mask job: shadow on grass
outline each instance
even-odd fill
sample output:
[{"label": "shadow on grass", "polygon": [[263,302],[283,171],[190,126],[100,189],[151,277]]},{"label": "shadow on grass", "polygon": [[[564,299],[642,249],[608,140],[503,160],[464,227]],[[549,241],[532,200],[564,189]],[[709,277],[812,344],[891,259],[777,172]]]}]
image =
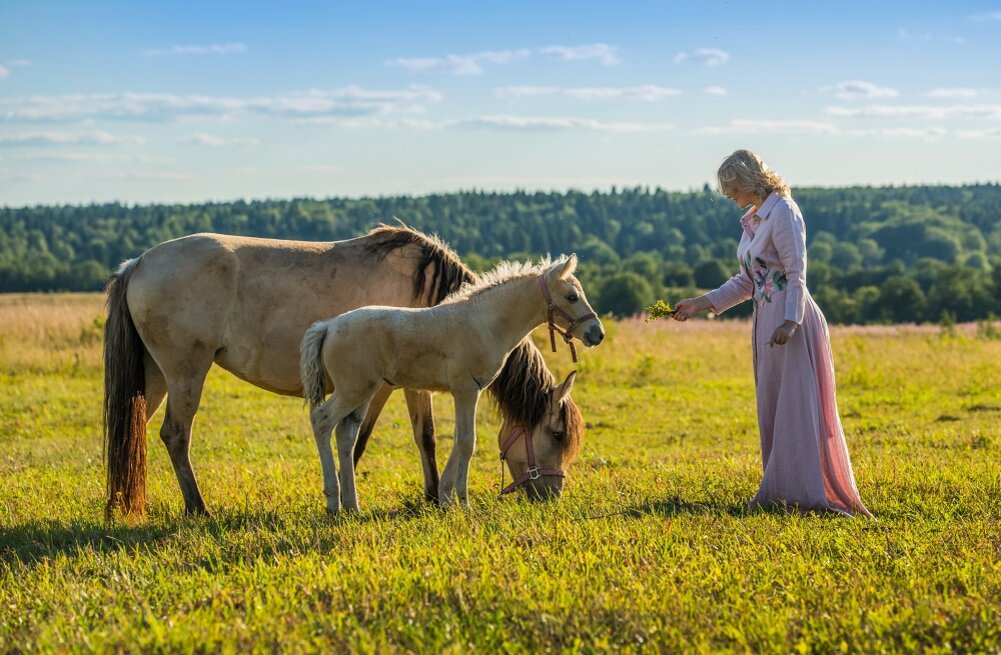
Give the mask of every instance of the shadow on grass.
[{"label": "shadow on grass", "polygon": [[135,526],[97,522],[75,521],[64,523],[52,520],[41,520],[10,526],[0,526],[0,562],[8,566],[21,565],[34,566],[41,562],[53,559],[59,555],[71,555],[84,550],[103,553],[131,549],[161,540],[175,531],[176,526],[160,524],[144,524]]},{"label": "shadow on grass", "polygon": [[841,518],[845,515],[835,511],[815,511],[807,510],[801,511],[797,508],[776,503],[750,507],[745,503],[731,503],[711,500],[703,502],[686,501],[677,496],[672,496],[668,498],[653,500],[611,514],[589,517],[594,519],[617,515],[635,518],[650,516],[675,517],[681,515],[711,515],[722,516],[726,515],[739,518],[764,515],[781,516],[811,516],[825,518]]},{"label": "shadow on grass", "polygon": [[671,517],[684,514],[717,515],[728,515],[738,517],[744,517],[751,513],[744,503],[727,503],[720,501],[695,502],[684,500],[676,495],[668,498],[652,500],[642,504],[629,507],[622,511],[622,515],[633,518],[639,518],[647,516],[660,516]]},{"label": "shadow on grass", "polygon": [[[399,523],[440,515],[443,511],[438,505],[410,500],[395,508],[375,509],[352,515],[343,513],[338,516],[330,516],[322,511],[281,508],[266,510],[221,511],[209,516],[186,516],[182,514],[166,514],[139,524],[107,523],[100,521],[74,520],[63,522],[52,520],[36,520],[10,526],[0,526],[0,565],[8,568],[33,567],[62,555],[71,557],[84,552],[104,555],[120,551],[149,550],[154,551],[173,538],[202,535],[216,542],[223,542],[237,534],[245,532],[270,534],[271,538],[258,545],[256,553],[261,555],[311,547],[322,550],[331,546],[325,537],[333,536],[329,531],[345,525],[363,523]],[[303,529],[310,535],[304,540]]]}]

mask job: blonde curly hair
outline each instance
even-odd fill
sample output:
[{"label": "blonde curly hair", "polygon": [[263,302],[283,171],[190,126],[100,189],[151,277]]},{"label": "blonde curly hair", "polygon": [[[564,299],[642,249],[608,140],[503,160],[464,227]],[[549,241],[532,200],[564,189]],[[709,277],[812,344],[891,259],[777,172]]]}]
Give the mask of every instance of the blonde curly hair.
[{"label": "blonde curly hair", "polygon": [[745,191],[763,199],[774,192],[784,196],[789,196],[791,192],[788,183],[780,176],[767,166],[759,156],[750,150],[741,149],[734,152],[723,160],[719,168],[716,177],[718,190],[725,195],[737,189]]}]

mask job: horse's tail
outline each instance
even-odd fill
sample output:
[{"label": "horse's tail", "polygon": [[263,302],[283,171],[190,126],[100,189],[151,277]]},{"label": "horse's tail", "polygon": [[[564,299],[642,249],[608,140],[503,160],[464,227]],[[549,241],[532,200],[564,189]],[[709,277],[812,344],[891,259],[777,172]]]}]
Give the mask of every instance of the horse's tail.
[{"label": "horse's tail", "polygon": [[130,314],[126,299],[128,285],[138,259],[126,263],[111,277],[106,288],[108,313],[105,328],[104,357],[105,372],[103,420],[107,475],[107,501],[105,511],[106,519],[110,520],[116,507],[120,507],[125,516],[144,516],[146,508],[145,488],[146,480],[146,411],[144,362],[145,348]]},{"label": "horse's tail", "polygon": [[313,324],[305,334],[300,347],[300,372],[303,389],[303,396],[312,408],[323,402],[326,383],[326,374],[322,360],[322,347],[327,334],[327,323],[320,321]]}]

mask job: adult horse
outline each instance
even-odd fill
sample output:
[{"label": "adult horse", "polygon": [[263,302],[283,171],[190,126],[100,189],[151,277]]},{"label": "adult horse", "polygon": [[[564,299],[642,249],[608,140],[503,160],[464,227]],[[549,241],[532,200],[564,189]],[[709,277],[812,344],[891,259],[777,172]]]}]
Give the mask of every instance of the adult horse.
[{"label": "adult horse", "polygon": [[[119,509],[127,516],[145,514],[146,426],[166,397],[167,408],[160,436],[168,451],[188,513],[207,513],[189,457],[192,423],[199,406],[204,380],[213,362],[253,385],[283,395],[302,396],[298,366],[300,340],[311,323],[369,304],[415,307],[432,306],[475,277],[449,248],[436,239],[407,228],[383,226],[363,237],[339,242],[299,242],[207,234],[194,235],[162,243],[122,265],[109,281],[105,347],[104,427],[107,470],[107,517]],[[503,419],[499,440],[526,428],[538,439],[554,440],[554,433],[577,445],[583,437],[583,419],[571,399],[554,412],[553,394],[573,381],[558,386],[534,344],[526,338],[511,355],[491,389]],[[434,425],[429,392],[404,392],[423,466],[425,497],[437,500],[439,478],[436,461]],[[354,457],[360,458],[372,427],[394,387],[387,384],[375,395],[362,424]]]},{"label": "adult horse", "polygon": [[[454,400],[456,421],[455,443],[442,476],[439,500],[449,505],[454,490],[462,504],[468,504],[467,488],[469,466],[475,445],[475,414],[480,393],[496,379],[509,355],[539,324],[561,324],[567,338],[579,337],[588,347],[600,344],[605,332],[574,273],[577,261],[575,255],[555,262],[531,265],[503,262],[476,284],[466,286],[434,307],[417,309],[369,305],[314,324],[307,330],[301,345],[301,373],[304,395],[311,407],[311,420],[322,468],[328,513],[338,513],[342,502],[346,509],[358,511],[353,456],[359,426],[378,389],[385,383],[402,385],[407,388],[451,392]],[[533,497],[552,497],[561,494],[567,456],[565,448],[535,449],[530,435],[524,435],[527,468],[522,481]],[[338,480],[330,444],[331,430],[335,429],[340,471]],[[324,401],[325,390],[332,389],[330,398]]]}]

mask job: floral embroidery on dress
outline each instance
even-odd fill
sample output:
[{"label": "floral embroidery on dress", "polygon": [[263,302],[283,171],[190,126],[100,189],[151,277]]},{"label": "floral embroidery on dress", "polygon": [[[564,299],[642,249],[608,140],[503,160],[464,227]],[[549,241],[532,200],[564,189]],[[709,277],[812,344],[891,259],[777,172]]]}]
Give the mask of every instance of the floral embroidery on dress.
[{"label": "floral embroidery on dress", "polygon": [[[754,258],[759,267],[755,269],[752,277],[757,289],[757,296],[759,300],[763,300],[770,303],[774,295],[784,289],[787,281],[786,275],[780,272],[770,270],[765,262],[760,258]],[[748,269],[750,270],[750,256],[748,253],[747,258]]]}]

